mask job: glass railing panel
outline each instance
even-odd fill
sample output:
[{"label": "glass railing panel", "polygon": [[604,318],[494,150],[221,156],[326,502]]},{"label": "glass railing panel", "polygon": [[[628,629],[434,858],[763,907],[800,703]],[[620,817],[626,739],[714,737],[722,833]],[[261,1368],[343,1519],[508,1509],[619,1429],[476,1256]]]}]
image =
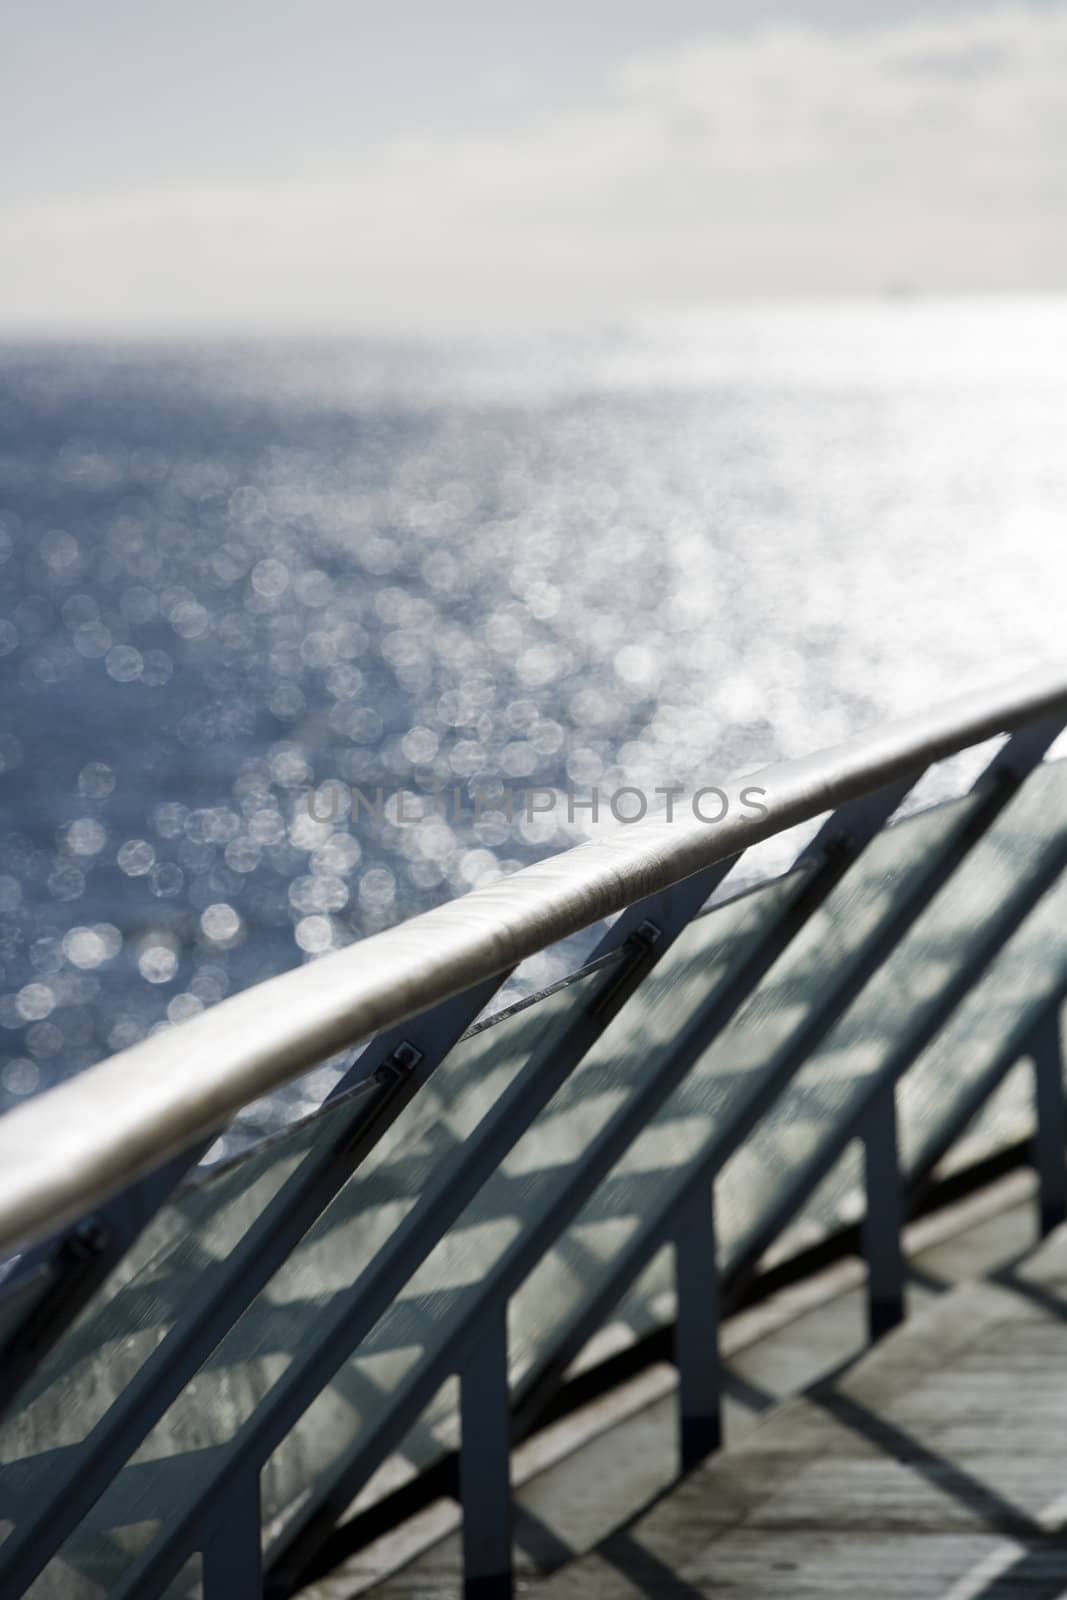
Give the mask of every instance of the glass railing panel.
[{"label": "glass railing panel", "polygon": [[[750,957],[802,888],[800,876],[784,880],[699,919],[681,938],[556,1095],[369,1336],[361,1349],[272,1458],[264,1489],[267,1512],[284,1523],[286,1505],[301,1505],[309,1483],[327,1480],[399,1399],[422,1393],[431,1359],[463,1326],[482,1282],[564,1190],[595,1134],[666,1061],[684,1024]],[[607,1277],[654,1207],[678,1184],[803,1018],[821,1003],[828,973],[853,960],[928,870],[931,856],[951,838],[980,801],[968,798],[913,819],[876,840],[782,957],[728,1031],[708,1050],[556,1245],[542,1258],[511,1303],[509,1322],[512,1381],[519,1385],[551,1359],[560,1336]],[[876,1015],[851,1010],[830,1036],[829,1048],[801,1072],[784,1113],[766,1119],[761,1145],[751,1139],[739,1154],[739,1181],[731,1192],[728,1170],[724,1214],[726,1252],[752,1225],[786,1178],[815,1151],[826,1127],[864,1093],[877,1061],[869,1036]],[[453,1397],[430,1404],[404,1448],[411,1466],[424,1465],[456,1442]],[[331,1286],[325,1237],[322,1256],[305,1262],[303,1290],[319,1303]],[[283,1272],[270,1292],[284,1297]]]},{"label": "glass railing panel", "polygon": [[[1040,848],[1060,833],[1067,799],[1067,763],[1056,761],[1037,770],[877,974],[776,1109],[724,1176],[720,1188],[743,1215],[754,1165],[776,1160],[781,1183],[797,1170],[806,1155],[775,1157],[788,1146],[807,1145],[814,1151],[887,1062],[907,1026],[935,1006],[942,991],[966,969],[978,939],[1020,883],[1038,879]],[[906,1174],[1025,1018],[1036,1017],[1067,976],[1067,881],[1057,877],[900,1082],[898,1092],[902,1165]],[[820,1188],[799,1218],[793,1238],[798,1247],[860,1215],[861,1166],[854,1152]],[[981,1152],[986,1155],[1021,1138],[1025,1121],[1017,1089],[986,1112]],[[771,1185],[764,1204],[774,1204]]]},{"label": "glass railing panel", "polygon": [[[1041,1008],[1041,1002],[1062,989],[1067,971],[1067,882],[1056,883],[945,1029],[901,1081],[896,1097],[903,1182],[929,1171],[933,1155],[957,1126],[961,1114],[971,1102],[973,1091],[995,1066],[1004,1046]],[[939,1177],[962,1171],[1032,1136],[1035,1124],[1033,1071],[1029,1060],[1019,1060],[933,1168]],[[863,1214],[863,1171],[859,1153],[854,1149],[816,1192],[795,1228],[790,1228],[775,1249],[779,1258],[857,1219]]]},{"label": "glass railing panel", "polygon": [[[1024,1039],[1028,1022],[1040,1016],[1044,1007],[1062,993],[1067,972],[1067,878],[1055,883],[991,968],[987,979],[961,1006],[956,1015],[903,1081],[898,1099],[903,1163],[908,1172],[925,1163],[925,1153],[938,1145],[970,1086],[994,1069],[1008,1039]],[[1033,1130],[1033,1075],[1028,1064],[1015,1072],[967,1129],[966,1150],[959,1149],[954,1160],[977,1161],[1028,1136]]]},{"label": "glass railing panel", "polygon": [[[694,921],[640,987],[641,1004],[631,998],[553,1097],[367,1339],[341,1380],[364,1420],[369,1414],[369,1382],[388,1385],[392,1403],[400,1401],[422,1382],[430,1360],[461,1329],[491,1271],[501,1263],[512,1245],[536,1226],[580,1168],[590,1143],[667,1055],[680,1027],[743,963],[809,880],[807,867]],[[561,1320],[585,1292],[583,1275],[589,1265],[582,1242],[567,1240],[551,1257],[553,1268],[544,1278],[540,1267],[512,1303],[509,1321],[511,1371],[514,1379],[549,1356]],[[335,1423],[336,1397],[330,1393],[314,1404],[274,1462],[302,1457],[305,1467],[318,1455],[324,1479],[359,1440],[353,1431],[347,1445]],[[403,1446],[402,1457],[411,1469],[425,1466],[457,1443],[456,1416],[451,1392],[433,1398]],[[333,1437],[338,1447],[331,1453],[322,1446]]]},{"label": "glass railing panel", "polygon": [[[10,1537],[50,1499],[61,1499],[66,1486],[78,1473],[98,1429],[106,1428],[127,1392],[161,1344],[201,1295],[207,1293],[232,1249],[292,1175],[315,1142],[314,1129],[306,1123],[234,1167],[186,1191],[163,1208],[100,1291],[20,1393],[12,1409],[0,1422],[0,1566]],[[99,1563],[92,1561],[79,1570],[55,1561],[30,1592],[81,1599],[108,1594],[106,1562],[101,1577],[94,1576]]]},{"label": "glass railing panel", "polygon": [[[720,982],[802,886],[799,874],[760,895],[747,895],[691,927],[666,956],[674,975],[658,979],[661,1003],[648,1011],[636,1050],[633,1015],[585,1060],[523,1137],[510,1157],[366,1339],[356,1359],[347,1364],[272,1458],[262,1480],[265,1521],[279,1528],[292,1507],[385,1417],[394,1401],[442,1348],[488,1272],[574,1164],[612,1109],[624,1100],[651,1048],[666,1050],[685,1009],[699,1005],[710,978]],[[228,1441],[287,1369],[295,1351],[311,1348],[332,1304],[396,1227],[398,1214],[384,1212],[380,1230],[367,1222],[382,1208],[372,1202],[365,1170],[337,1198],[198,1377],[195,1392],[176,1404],[141,1454],[170,1460],[224,1454]],[[457,1046],[432,1080],[440,1097],[450,1098],[452,1076],[460,1071],[483,1081],[491,1104],[536,1050],[547,1050],[578,1004],[586,1003],[613,974],[598,973]],[[71,1542],[99,1546],[115,1527],[153,1521],[147,1458],[133,1463],[98,1509],[93,1528]],[[454,1441],[453,1399],[444,1393],[409,1441],[419,1466]],[[410,1170],[399,1174],[390,1201],[417,1195]],[[560,1312],[558,1307],[541,1330],[542,1338]],[[712,938],[711,923],[720,918],[722,927]]]},{"label": "glass railing panel", "polygon": [[[455,1390],[431,1393],[453,1341],[466,1328],[493,1272],[566,1194],[597,1135],[668,1062],[681,1031],[741,970],[805,890],[807,871],[795,873],[700,917],[684,932],[536,1119],[268,1463],[263,1475],[264,1521],[279,1535],[404,1403],[427,1405],[402,1451],[408,1469],[425,1464],[455,1442]],[[614,977],[599,970],[460,1043],[242,1317],[66,1549],[55,1593],[81,1598],[118,1584],[155,1532],[224,1472],[232,1438],[314,1351],[361,1270],[389,1245],[423,1188],[472,1157],[486,1114],[522,1073],[538,1072],[569,1023]],[[804,1021],[819,1013],[834,985],[913,894],[982,800],[970,795],[888,829],[872,843],[665,1102],[511,1301],[509,1321],[512,1380],[520,1388],[551,1362],[565,1337],[747,1103]],[[1059,826],[1067,769],[1060,763],[1036,773],[921,916],[719,1176],[718,1215],[722,1256],[728,1268],[798,1176],[867,1100],[906,1028],[930,1011],[967,962],[983,927],[1035,867],[1038,848]],[[225,1201],[206,1225],[175,1206],[160,1218],[117,1293],[90,1312],[54,1357],[30,1399],[38,1417],[6,1448],[24,1488],[48,1481],[49,1466],[33,1459],[56,1443],[78,1444],[173,1321],[176,1289],[195,1294],[205,1234],[219,1262],[311,1148],[279,1146],[251,1158],[248,1194],[239,1170],[218,1179]],[[948,1055],[961,1082],[1033,993],[1067,967],[1067,947],[1044,903],[956,1018],[952,1048],[939,1038],[901,1093],[904,1152],[912,1149],[913,1129],[937,1119]],[[792,1239],[805,1244],[855,1214],[858,1169],[853,1152],[797,1219]],[[655,1267],[621,1306],[620,1320],[636,1333],[662,1319],[669,1278]],[[61,1400],[66,1384],[82,1420],[64,1425]],[[290,1137],[323,1137],[321,1119]],[[123,1341],[118,1382],[106,1369]]]},{"label": "glass railing panel", "polygon": [[[724,1138],[774,1071],[782,1051],[825,1002],[830,982],[845,972],[923,879],[933,855],[945,846],[981,802],[974,796],[931,810],[880,834],[869,846],[785,950],[732,1021],[696,1061],[687,1076],[584,1209],[557,1252],[543,1263],[517,1301],[516,1323],[526,1322],[526,1296],[534,1308],[549,1298],[548,1281],[568,1256],[580,1260],[583,1296],[607,1281],[627,1246],[639,1251],[641,1236],[649,1237],[691,1175]],[[782,1175],[813,1150],[819,1134],[819,1119],[798,1116],[782,1116],[776,1107],[736,1153],[718,1190],[720,1249],[726,1256],[781,1187]],[[638,1336],[663,1323],[657,1297],[671,1290],[671,1262],[664,1256],[658,1267],[644,1274],[616,1312],[616,1336]],[[567,1308],[572,1320],[581,1315],[580,1295]],[[634,1011],[646,1002],[644,986],[629,1006]],[[723,930],[727,948],[735,941]]]},{"label": "glass railing panel", "polygon": [[[797,1026],[822,1000],[826,973],[853,959],[928,871],[931,855],[950,840],[982,801],[971,797],[913,819],[876,840],[769,973],[735,1021],[703,1055],[553,1248],[544,1256],[510,1303],[509,1336],[512,1381],[519,1387],[553,1356],[562,1331],[573,1325],[654,1213],[666,1204],[751,1092]],[[701,918],[677,944],[620,1014],[466,1217],[467,1224],[505,1209],[508,1184],[522,1185],[511,1203],[529,1226],[549,1207],[580,1163],[589,1138],[582,1104],[596,1108],[600,1126],[665,1064],[686,1021],[750,960],[763,938],[801,892],[800,878],[779,883]],[[732,1195],[743,1203],[725,1211],[727,1247],[759,1216],[767,1194],[778,1193],[782,1166],[805,1158],[818,1144],[819,1123],[802,1128],[781,1122]],[[621,1316],[634,1334],[663,1323],[659,1297],[669,1289],[669,1260],[663,1257],[658,1268],[643,1275],[640,1293],[629,1297]],[[404,1449],[420,1465],[455,1441],[454,1420],[444,1407],[431,1408]],[[374,1334],[381,1346],[399,1342],[400,1306]],[[435,1286],[429,1277],[411,1286],[429,1299]],[[738,1154],[743,1161],[751,1154],[751,1141]]]},{"label": "glass railing panel", "polygon": [[[161,1526],[169,1524],[223,1461],[238,1430],[264,1402],[282,1375],[311,1348],[332,1305],[388,1243],[429,1182],[462,1162],[480,1121],[537,1052],[550,1051],[576,1011],[616,979],[618,958],[461,1041],[382,1135],[368,1157],[164,1417],[31,1592],[35,1595],[86,1597],[114,1593]],[[321,1404],[317,1417],[332,1419],[321,1440],[294,1436],[292,1448],[263,1474],[263,1517],[268,1524],[306,1491],[324,1452],[333,1451],[388,1406],[393,1362],[402,1369],[409,1355],[398,1347],[381,1363],[372,1352],[360,1367],[341,1374]],[[298,1151],[289,1153],[287,1135],[277,1139],[271,1155],[291,1172],[317,1140],[326,1139],[344,1107],[327,1108],[298,1132]]]},{"label": "glass railing panel", "polygon": [[[648,1231],[760,1082],[796,1030],[825,999],[828,988],[926,876],[937,856],[981,801],[971,796],[913,818],[879,835],[760,985],[758,991],[703,1057],[583,1213],[570,1234],[584,1249],[582,1282],[589,1290],[628,1244],[637,1251],[641,1227]],[[1057,763],[1034,776],[922,916],[886,964],[828,1034],[823,1045],[727,1164],[716,1186],[720,1252],[726,1267],[842,1118],[861,1102],[912,1012],[931,1000],[966,959],[978,927],[1030,864],[1033,842],[1053,832],[1067,780],[1067,765]],[[901,1094],[902,1145],[905,1153],[972,1078],[1015,1020],[1019,1006],[1037,1004],[1067,968],[1067,923],[1059,888],[1050,891],[952,1025],[906,1078]],[[771,1260],[794,1253],[863,1214],[862,1165],[857,1146],[851,1146],[775,1245]],[[622,1301],[615,1319],[615,1339],[638,1336],[663,1323],[661,1296],[670,1292],[670,1259],[663,1257]],[[1018,1094],[1009,1118],[1005,1101],[987,1122],[983,1154],[1020,1136]],[[528,1288],[544,1300],[554,1265],[548,1258]]]},{"label": "glass railing panel", "polygon": [[202,1285],[296,1168],[315,1138],[306,1124],[289,1139],[184,1194],[163,1208],[19,1395],[14,1411],[0,1422],[0,1461],[5,1490],[33,1497],[47,1488],[46,1456],[53,1450],[76,1451],[175,1324],[198,1285]]}]

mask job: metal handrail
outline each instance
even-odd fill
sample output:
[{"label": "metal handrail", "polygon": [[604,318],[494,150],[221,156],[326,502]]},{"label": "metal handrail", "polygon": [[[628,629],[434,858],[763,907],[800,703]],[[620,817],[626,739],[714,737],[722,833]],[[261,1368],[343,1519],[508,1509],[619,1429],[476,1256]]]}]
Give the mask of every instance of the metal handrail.
[{"label": "metal handrail", "polygon": [[[254,986],[190,1021],[111,1057],[0,1119],[0,1249],[18,1246],[82,1215],[137,1177],[216,1129],[249,1103],[331,1055],[516,965],[532,954],[779,832],[875,791],[998,733],[1010,732],[1048,714],[1067,711],[1067,667],[1030,674],[998,689],[975,693],[800,760],[777,763],[718,785],[730,801],[723,821],[713,825],[688,815],[618,826],[612,831],[327,957]],[[756,816],[741,803],[742,790],[758,786],[765,815]]]}]

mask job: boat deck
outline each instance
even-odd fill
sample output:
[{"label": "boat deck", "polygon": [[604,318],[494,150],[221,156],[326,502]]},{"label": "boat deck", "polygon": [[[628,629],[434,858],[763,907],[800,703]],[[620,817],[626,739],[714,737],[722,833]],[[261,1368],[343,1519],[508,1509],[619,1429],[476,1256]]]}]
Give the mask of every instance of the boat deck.
[{"label": "boat deck", "polygon": [[[944,1600],[986,1600],[1061,1595],[1067,1588],[1067,1234],[1062,1230],[1035,1250],[1030,1176],[1017,1174],[948,1212],[909,1229],[911,1317],[873,1350],[864,1350],[863,1297],[859,1267],[847,1262],[736,1319],[723,1330],[728,1369],[725,1449],[704,1467],[680,1479],[677,1470],[672,1368],[651,1368],[611,1402],[557,1427],[555,1438],[532,1441],[517,1456],[516,1568],[519,1591],[555,1600],[689,1600],[712,1595],[754,1600],[771,1595],[940,1597]],[[343,1600],[368,1591],[383,1600],[445,1600],[462,1592],[459,1539],[450,1531],[386,1578],[384,1573],[457,1520],[452,1502],[442,1502],[409,1527],[352,1559],[343,1570],[305,1591],[305,1600]]]}]

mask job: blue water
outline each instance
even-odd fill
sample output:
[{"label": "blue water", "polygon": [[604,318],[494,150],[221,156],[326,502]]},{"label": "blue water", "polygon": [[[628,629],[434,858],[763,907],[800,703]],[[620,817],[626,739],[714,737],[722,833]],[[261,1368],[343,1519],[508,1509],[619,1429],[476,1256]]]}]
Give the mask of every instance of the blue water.
[{"label": "blue water", "polygon": [[[851,730],[1060,654],[1067,568],[1067,300],[1023,299],[723,310],[564,337],[445,345],[11,347],[0,353],[0,1103],[8,1105],[266,975],[371,932],[584,836],[562,807],[532,823],[495,809],[437,816],[429,799],[406,802],[405,818],[312,823],[305,789],[330,779],[389,794],[426,786],[655,786],[699,781],[832,742]],[[532,963],[529,984],[558,976],[561,955]]]}]

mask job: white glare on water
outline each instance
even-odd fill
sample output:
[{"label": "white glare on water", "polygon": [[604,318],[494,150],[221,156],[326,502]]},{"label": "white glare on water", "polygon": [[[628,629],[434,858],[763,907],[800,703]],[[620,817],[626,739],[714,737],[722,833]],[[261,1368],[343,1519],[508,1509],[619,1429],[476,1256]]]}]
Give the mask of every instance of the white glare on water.
[{"label": "white glare on water", "polygon": [[[699,786],[1015,671],[1061,650],[1067,519],[1067,301],[1034,300],[721,310],[568,339],[446,348],[373,346],[5,351],[0,358],[0,676],[0,785],[0,1104],[12,1102],[297,960],[313,958],[583,837],[588,816],[508,814],[501,786]],[[489,796],[479,809],[434,807],[432,789]],[[355,788],[389,797],[379,813],[336,802]],[[566,958],[552,954],[529,971],[530,983],[558,977]]]}]

